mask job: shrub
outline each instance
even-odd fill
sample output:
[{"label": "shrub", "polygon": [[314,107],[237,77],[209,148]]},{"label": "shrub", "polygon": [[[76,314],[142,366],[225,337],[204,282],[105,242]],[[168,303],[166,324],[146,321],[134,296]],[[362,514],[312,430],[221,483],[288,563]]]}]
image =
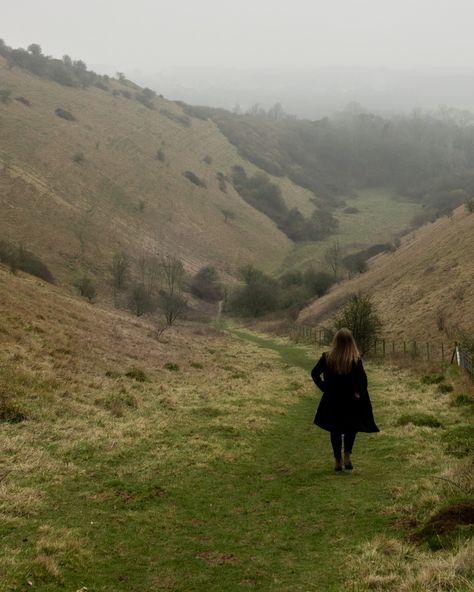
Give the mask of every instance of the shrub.
[{"label": "shrub", "polygon": [[197,272],[191,282],[191,292],[197,297],[211,302],[215,302],[222,299],[223,295],[223,287],[220,281],[218,273],[214,267],[206,266]]},{"label": "shrub", "polygon": [[150,109],[154,109],[153,100],[154,99],[156,95],[155,91],[152,90],[148,88],[143,88],[141,92],[136,95],[136,100],[143,104],[145,106]]},{"label": "shrub", "polygon": [[459,426],[445,433],[442,439],[447,453],[458,458],[461,458],[466,456],[470,456],[474,454],[474,426]]},{"label": "shrub", "polygon": [[138,283],[132,286],[129,295],[129,306],[138,317],[148,312],[153,312],[157,307],[156,301],[143,284]]},{"label": "shrub", "polygon": [[21,245],[15,246],[0,240],[0,261],[10,266],[11,271],[14,273],[19,270],[39,278],[49,283],[55,283],[53,275],[47,266],[35,255]]},{"label": "shrub", "polygon": [[359,213],[359,209],[356,207],[348,207],[344,209],[343,212],[349,214],[355,214]]},{"label": "shrub", "polygon": [[94,280],[84,275],[79,279],[75,282],[75,286],[79,291],[80,295],[86,298],[91,302],[96,298],[97,292],[96,284]]},{"label": "shrub", "polygon": [[211,165],[213,161],[212,157],[209,155],[207,155],[203,158],[203,162],[209,165]]},{"label": "shrub", "polygon": [[449,393],[454,391],[454,389],[452,385],[448,384],[439,384],[437,389],[439,393],[444,394]]},{"label": "shrub", "polygon": [[397,425],[404,426],[410,424],[417,426],[422,426],[427,427],[438,428],[442,425],[437,418],[432,415],[421,413],[413,413],[411,414],[405,414],[400,417],[397,422]]},{"label": "shrub", "polygon": [[174,371],[176,372],[180,370],[179,364],[168,362],[163,365],[163,367],[166,369],[170,371]]},{"label": "shrub", "polygon": [[171,293],[165,290],[161,290],[159,296],[159,305],[164,314],[167,325],[169,326],[173,325],[178,318],[182,316],[187,307],[186,299],[178,292]]},{"label": "shrub", "polygon": [[160,161],[161,162],[165,162],[165,155],[162,149],[158,149],[156,153],[156,159]]},{"label": "shrub", "polygon": [[85,161],[85,157],[83,152],[77,152],[73,154],[72,159],[74,163],[79,164],[83,164]]},{"label": "shrub", "polygon": [[471,198],[467,198],[465,202],[465,208],[469,213],[473,213],[474,211],[474,197],[469,197]]},{"label": "shrub", "polygon": [[279,285],[277,281],[251,266],[247,266],[240,271],[246,285],[234,293],[231,298],[230,306],[236,312],[244,316],[250,316],[257,317],[269,312],[277,310],[280,305],[280,300]]},{"label": "shrub", "polygon": [[471,395],[464,393],[456,393],[458,394],[454,395],[452,399],[450,404],[455,407],[466,406],[472,405],[474,403],[474,399]]},{"label": "shrub", "polygon": [[18,96],[20,97],[15,97],[15,100],[19,102],[28,107],[31,107],[31,104],[29,100],[22,96]]},{"label": "shrub", "polygon": [[25,414],[20,409],[9,393],[3,388],[5,387],[0,386],[0,422],[9,423],[19,423],[27,419]]},{"label": "shrub", "polygon": [[138,403],[136,398],[133,394],[125,392],[120,392],[118,393],[114,393],[108,396],[105,400],[104,404],[105,408],[109,410],[113,416],[118,417],[122,417],[127,409],[138,409]]},{"label": "shrub", "polygon": [[375,310],[370,297],[359,293],[352,296],[350,300],[344,308],[340,316],[336,321],[335,325],[336,329],[346,327],[350,329],[362,354],[367,354],[380,334],[382,324]]},{"label": "shrub", "polygon": [[221,172],[216,173],[216,177],[218,181],[218,186],[220,190],[224,193],[227,193],[227,187],[225,175]]},{"label": "shrub", "polygon": [[112,278],[114,287],[120,290],[125,288],[127,279],[130,262],[128,255],[123,251],[114,253],[111,268]]},{"label": "shrub", "polygon": [[183,174],[190,182],[199,187],[204,188],[206,187],[206,183],[199,178],[196,174],[191,171],[185,171]]},{"label": "shrub", "polygon": [[144,382],[148,381],[146,373],[141,369],[137,367],[133,367],[125,373],[126,377],[130,378],[139,382]]},{"label": "shrub", "polygon": [[323,271],[316,271],[310,267],[303,273],[303,282],[307,289],[310,296],[318,296],[319,298],[324,295],[335,282],[335,280],[333,276]]},{"label": "shrub", "polygon": [[65,120],[74,122],[77,121],[73,114],[68,111],[58,107],[57,109],[56,107],[55,114],[59,117],[65,119]]},{"label": "shrub", "polygon": [[423,384],[438,384],[444,381],[444,377],[443,375],[433,374],[426,374],[428,375],[423,375],[419,381]]}]

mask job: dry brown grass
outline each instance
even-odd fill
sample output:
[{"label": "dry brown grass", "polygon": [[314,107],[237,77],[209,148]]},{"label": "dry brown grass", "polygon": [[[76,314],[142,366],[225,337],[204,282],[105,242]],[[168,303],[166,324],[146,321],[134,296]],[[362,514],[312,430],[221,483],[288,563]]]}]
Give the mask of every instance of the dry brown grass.
[{"label": "dry brown grass", "polygon": [[[163,111],[182,117],[182,109],[176,103],[157,97],[155,111],[148,110],[135,100],[126,100],[94,88],[83,90],[69,88],[41,79],[19,69],[8,70],[4,59],[0,57],[0,79],[13,93],[28,97],[32,104],[28,109],[16,101],[0,106],[2,133],[2,148],[0,152],[0,202],[2,206],[0,229],[3,239],[23,242],[46,261],[58,278],[69,283],[75,274],[85,269],[95,272],[103,291],[110,274],[108,270],[113,252],[121,248],[136,256],[144,252],[169,252],[182,257],[188,270],[195,271],[205,264],[212,264],[232,275],[240,265],[251,262],[268,270],[274,270],[293,245],[273,222],[244,202],[228,182],[226,194],[219,189],[218,172],[229,175],[234,165],[243,165],[251,175],[257,168],[242,159],[212,122],[192,119],[189,127],[167,116]],[[312,194],[286,179],[272,179],[281,186],[289,206],[297,205],[306,213],[313,210],[310,200]],[[71,111],[79,121],[73,123],[65,121],[53,114],[58,105]],[[191,170],[206,183],[207,189],[198,188],[182,176],[185,170]],[[82,152],[86,158],[80,166],[72,161],[72,154]],[[233,211],[236,217],[226,224],[221,210]],[[155,158],[158,148],[166,155],[164,163]],[[204,155],[212,156],[212,164],[203,163]],[[115,82],[112,87],[123,88]]]},{"label": "dry brown grass", "polygon": [[[405,237],[400,248],[394,253],[380,255],[371,260],[368,272],[358,277],[343,282],[333,288],[329,294],[315,301],[299,316],[304,323],[329,324],[344,302],[351,294],[361,291],[372,295],[379,314],[384,323],[384,334],[388,339],[401,340],[415,339],[449,343],[455,339],[459,329],[467,331],[474,331],[474,216],[458,207],[452,219],[442,218]],[[438,311],[442,311],[445,329],[441,331],[438,327]]]}]

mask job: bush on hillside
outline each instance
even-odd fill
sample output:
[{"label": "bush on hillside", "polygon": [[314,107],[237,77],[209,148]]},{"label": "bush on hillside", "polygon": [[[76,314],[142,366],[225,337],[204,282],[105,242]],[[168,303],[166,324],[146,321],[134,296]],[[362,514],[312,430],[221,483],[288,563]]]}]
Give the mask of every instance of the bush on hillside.
[{"label": "bush on hillside", "polygon": [[85,156],[83,152],[81,151],[74,153],[72,157],[72,161],[77,164],[83,164],[85,161]]},{"label": "bush on hillside", "polygon": [[116,252],[113,256],[111,268],[112,278],[114,288],[119,290],[123,290],[126,286],[130,264],[130,260],[128,256],[124,251],[119,251],[121,252]]},{"label": "bush on hillside", "polygon": [[141,316],[146,313],[154,312],[157,308],[158,303],[155,297],[148,291],[144,285],[140,283],[137,283],[131,286],[129,296],[129,305],[131,309],[137,317]]},{"label": "bush on hillside", "polygon": [[5,241],[0,241],[0,263],[8,265],[13,273],[19,270],[39,278],[49,283],[55,284],[54,277],[48,267],[34,254],[21,245],[15,246]]},{"label": "bush on hillside", "polygon": [[135,95],[136,100],[145,106],[149,109],[154,109],[153,101],[156,96],[156,92],[148,88],[143,88],[140,92]]},{"label": "bush on hillside", "polygon": [[284,201],[280,187],[271,181],[265,173],[257,173],[251,177],[248,177],[243,167],[237,165],[233,167],[232,182],[236,190],[246,202],[267,216],[276,223],[280,230],[286,234],[292,241],[321,240],[337,229],[337,221],[328,210],[323,209],[315,210],[309,220],[296,207],[289,209]]},{"label": "bush on hillside", "polygon": [[232,311],[243,316],[248,316],[257,317],[276,310],[280,307],[280,291],[278,282],[252,266],[247,266],[241,269],[241,275],[245,283],[244,286],[233,293],[230,299],[230,307]]},{"label": "bush on hillside", "polygon": [[197,297],[210,302],[215,302],[223,298],[223,287],[220,281],[217,270],[211,266],[206,266],[198,271],[191,281],[191,292]]},{"label": "bush on hillside", "polygon": [[206,183],[199,178],[196,174],[191,171],[185,171],[183,174],[190,182],[197,186],[202,188],[206,188]]},{"label": "bush on hillside", "polygon": [[382,324],[376,312],[370,296],[359,293],[352,296],[335,322],[336,330],[345,327],[351,330],[362,355],[367,354],[380,334]]},{"label": "bush on hillside", "polygon": [[469,197],[471,198],[467,198],[465,202],[465,208],[469,213],[473,213],[474,211],[474,197]]},{"label": "bush on hillside", "polygon": [[78,289],[81,296],[88,299],[90,303],[94,300],[97,294],[97,289],[95,281],[91,278],[84,275],[75,282],[75,287]]},{"label": "bush on hillside", "polygon": [[77,121],[77,120],[72,113],[66,110],[59,107],[55,109],[55,114],[59,117],[68,121],[72,121],[73,122]]}]

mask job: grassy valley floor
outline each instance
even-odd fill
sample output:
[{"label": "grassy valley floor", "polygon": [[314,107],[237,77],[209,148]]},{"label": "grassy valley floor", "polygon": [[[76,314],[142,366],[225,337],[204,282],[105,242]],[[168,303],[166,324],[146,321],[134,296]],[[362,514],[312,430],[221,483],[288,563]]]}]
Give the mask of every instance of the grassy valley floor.
[{"label": "grassy valley floor", "polygon": [[[28,389],[27,421],[3,421],[0,425],[0,505],[2,549],[0,559],[0,590],[81,590],[90,592],[141,591],[225,591],[252,590],[290,592],[360,590],[472,590],[461,582],[467,568],[453,575],[457,588],[403,588],[406,573],[397,562],[380,575],[370,562],[406,536],[400,525],[410,517],[429,516],[440,500],[441,491],[432,478],[447,464],[442,435],[470,421],[466,408],[449,405],[449,396],[437,393],[436,386],[419,383],[411,374],[394,369],[369,366],[371,393],[381,434],[359,435],[355,448],[353,472],[333,473],[328,434],[311,425],[318,398],[308,373],[319,351],[274,340],[239,328],[225,332],[185,327],[183,337],[168,336],[168,347],[181,352],[177,358],[162,353],[147,367],[144,352],[137,362],[145,371],[142,377],[136,368],[128,376],[108,358],[102,367],[90,362],[87,381],[76,378],[67,386],[50,383],[47,375],[25,367],[20,381],[3,354],[2,389]],[[416,414],[421,409],[435,416],[443,426],[397,425],[402,414]],[[417,560],[433,553],[419,544],[410,552]],[[438,557],[455,565],[456,551],[439,551]],[[38,351],[45,335],[31,328]],[[393,542],[374,550],[373,544],[382,537]],[[370,556],[362,567],[356,560]],[[452,463],[466,462],[453,456]]]}]

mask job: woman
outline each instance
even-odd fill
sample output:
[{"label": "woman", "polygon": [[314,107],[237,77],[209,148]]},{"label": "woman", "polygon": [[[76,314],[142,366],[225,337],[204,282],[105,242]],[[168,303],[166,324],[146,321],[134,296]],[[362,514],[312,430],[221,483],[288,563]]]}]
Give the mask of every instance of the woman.
[{"label": "woman", "polygon": [[378,432],[379,430],[375,423],[367,387],[367,377],[363,367],[362,361],[353,336],[350,330],[342,327],[335,335],[328,352],[323,353],[320,359],[311,372],[312,379],[323,393],[313,423],[330,432],[335,461],[335,471],[342,471],[342,435],[344,435],[344,468],[352,471],[351,453],[357,432]]}]

